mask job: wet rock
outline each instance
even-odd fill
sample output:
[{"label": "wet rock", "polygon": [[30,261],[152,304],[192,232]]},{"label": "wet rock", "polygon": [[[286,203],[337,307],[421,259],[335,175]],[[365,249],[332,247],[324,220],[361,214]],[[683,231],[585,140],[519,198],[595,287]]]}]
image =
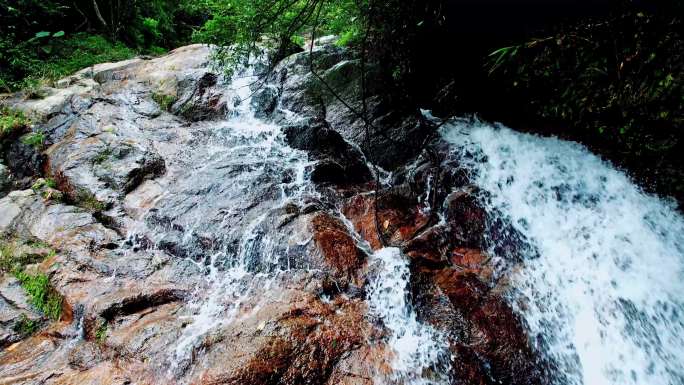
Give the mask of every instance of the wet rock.
[{"label": "wet rock", "polygon": [[31,306],[27,295],[21,286],[20,282],[9,274],[4,274],[4,276],[0,276],[0,348],[3,348],[24,338],[36,331],[42,320],[42,316]]},{"label": "wet rock", "polygon": [[207,72],[198,78],[194,74],[178,80],[178,101],[172,104],[171,111],[191,121],[208,120],[225,116],[228,110],[228,104],[229,100],[224,90],[217,86],[219,78],[215,73]]},{"label": "wet rock", "polygon": [[[7,144],[3,149],[4,162],[16,178],[20,180],[25,179],[30,180],[31,177],[41,174],[43,165],[45,161],[45,157],[33,146],[23,143],[19,138]],[[31,182],[24,182],[23,185],[27,185]]]},{"label": "wet rock", "polygon": [[257,117],[264,118],[270,116],[275,110],[278,102],[279,90],[274,86],[270,85],[266,85],[256,91],[251,100],[251,105],[254,110]]},{"label": "wet rock", "polygon": [[[358,300],[346,300],[340,297],[327,304],[300,292],[299,298],[288,295],[292,304],[284,308],[274,303],[269,304],[254,317],[249,317],[237,325],[243,332],[239,334],[232,330],[226,337],[236,346],[245,347],[240,350],[248,355],[220,350],[215,347],[209,347],[209,356],[215,358],[218,353],[228,365],[210,367],[192,383],[201,384],[325,384],[334,377],[342,383],[353,380],[355,371],[363,373],[364,363],[372,362],[371,357],[354,355],[355,351],[360,348],[371,335],[370,325],[364,320],[365,304]],[[339,360],[345,360],[349,372],[336,370]],[[369,370],[365,375],[371,378],[374,374]],[[270,315],[266,322],[261,321],[265,315]]]},{"label": "wet rock", "polygon": [[[507,383],[514,384],[538,384],[545,383],[543,370],[538,357],[532,351],[520,320],[506,302],[499,291],[493,290],[491,284],[475,271],[455,269],[448,267],[437,269],[422,267],[414,271],[419,277],[415,282],[414,290],[420,299],[419,312],[437,327],[449,332],[452,352],[456,355],[454,371],[454,378],[461,379],[460,384],[480,383],[485,384]],[[479,260],[471,250],[471,257]]]},{"label": "wet rock", "polygon": [[23,239],[39,239],[49,243],[55,248],[84,249],[88,250],[111,243],[119,239],[119,235],[99,224],[91,214],[75,207],[57,203],[46,201],[32,190],[12,191],[8,196],[0,200],[0,210],[4,214],[0,219],[0,234],[12,234]]},{"label": "wet rock", "polygon": [[423,264],[430,263],[442,263],[448,258],[448,254],[452,247],[453,241],[449,234],[447,226],[436,225],[430,228],[420,234],[405,244],[405,251],[407,255]]},{"label": "wet rock", "polygon": [[348,60],[351,56],[347,50],[331,44],[323,44],[314,48],[312,52],[313,67],[317,74],[311,73],[309,51],[296,54],[277,65],[273,78],[281,80],[281,103],[284,108],[295,112],[305,117],[323,119],[346,140],[362,148],[367,158],[385,168],[394,169],[422,151],[420,144],[433,132],[433,126],[418,113],[398,113],[389,107],[389,103],[378,96],[379,92],[375,88],[381,83],[373,80],[373,68],[367,68],[369,80],[366,85],[366,119],[363,118],[363,105],[361,101],[361,69],[359,60]]},{"label": "wet rock", "polygon": [[312,176],[313,181],[320,184],[329,183],[337,185],[343,185],[364,183],[372,180],[372,175],[360,150],[351,145],[337,132],[328,128],[325,123],[313,123],[287,126],[284,130],[287,140],[292,147],[307,151],[313,156],[322,160],[314,169]]},{"label": "wet rock", "polygon": [[472,192],[462,190],[451,193],[446,199],[445,203],[447,220],[449,224],[451,232],[460,246],[478,248],[483,246],[484,237],[486,226],[486,213],[480,205]]},{"label": "wet rock", "polygon": [[429,213],[422,209],[421,205],[409,195],[393,191],[379,195],[377,204],[378,216],[378,221],[381,225],[381,230],[385,238],[391,244],[396,245],[410,240],[430,222],[430,218]]},{"label": "wet rock", "polygon": [[[238,101],[223,79],[208,67],[211,47],[196,45],[180,48],[160,58],[100,66],[59,83],[70,97],[49,99],[39,109],[52,111],[48,121],[39,123],[48,139],[46,172],[76,206],[47,199],[32,190],[15,191],[0,200],[0,234],[43,240],[61,251],[35,267],[49,275],[51,285],[63,295],[69,316],[0,352],[0,377],[9,382],[68,384],[327,384],[367,385],[391,372],[392,351],[384,344],[388,331],[368,311],[366,285],[370,275],[366,253],[388,244],[401,245],[411,257],[411,285],[420,322],[429,321],[448,336],[455,359],[453,378],[463,384],[532,383],[534,357],[523,342],[520,325],[495,286],[486,254],[480,253],[481,212],[467,194],[450,196],[446,205],[446,224],[433,226],[434,208],[442,206],[447,188],[440,187],[437,198],[425,193],[437,174],[433,163],[422,158],[395,174],[396,187],[382,190],[376,203],[367,157],[392,168],[415,155],[431,128],[412,115],[395,113],[375,95],[368,98],[372,137],[366,138],[366,123],[322,87],[310,70],[308,56],[294,54],[274,70],[275,87],[266,87],[251,99],[257,114],[277,122],[287,120],[279,105],[300,115],[301,120],[283,129],[289,147],[278,131],[262,131],[260,127],[236,127],[221,120]],[[346,50],[321,41],[313,51],[313,66],[341,95],[358,104],[360,62],[348,59]],[[367,247],[338,215],[338,207]],[[309,176],[318,186],[297,182]]]},{"label": "wet rock", "polygon": [[376,218],[374,194],[359,194],[355,195],[345,202],[342,211],[346,218],[350,220],[354,226],[354,230],[368,243],[372,250],[377,250],[383,247],[382,240],[380,239],[379,222],[378,218]]},{"label": "wet rock", "polygon": [[350,277],[355,276],[357,271],[362,265],[365,259],[365,255],[356,245],[355,241],[349,234],[347,229],[341,221],[325,213],[320,213],[315,215],[311,221],[313,229],[314,239],[325,260],[337,276]]},{"label": "wet rock", "polygon": [[12,181],[11,176],[8,169],[4,164],[0,163],[0,198],[4,197],[9,191],[12,187]]},{"label": "wet rock", "polygon": [[[165,163],[142,133],[142,127],[125,119],[131,112],[128,108],[119,106],[115,102],[95,104],[85,112],[85,116],[74,121],[65,138],[49,148],[46,153],[49,159],[48,168],[57,181],[61,190],[67,194],[72,201],[95,200],[109,203],[119,200],[122,196],[131,191],[146,179],[154,178],[164,173]],[[90,118],[97,115],[97,119]]]}]

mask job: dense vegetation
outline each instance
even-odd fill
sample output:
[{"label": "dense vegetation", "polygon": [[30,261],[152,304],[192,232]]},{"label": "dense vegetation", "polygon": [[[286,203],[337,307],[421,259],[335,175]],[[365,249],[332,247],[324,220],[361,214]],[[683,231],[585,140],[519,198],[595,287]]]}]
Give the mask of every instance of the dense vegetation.
[{"label": "dense vegetation", "polygon": [[[191,42],[211,43],[220,47],[216,57],[228,72],[247,58],[268,48],[273,63],[303,46],[312,35],[337,34],[339,45],[348,46],[374,74],[368,79],[396,109],[415,110],[420,107],[432,109],[441,116],[476,112],[486,119],[500,120],[516,128],[554,134],[583,142],[618,163],[631,169],[646,187],[675,196],[681,201],[684,196],[684,170],[677,154],[681,151],[682,107],[682,4],[676,0],[658,2],[629,0],[543,3],[527,0],[517,2],[418,0],[179,0],[49,0],[0,0],[0,90],[26,89],[28,97],[41,97],[38,83],[49,82],[93,63],[124,59],[140,53],[155,54]],[[14,115],[4,120],[21,120]]]}]

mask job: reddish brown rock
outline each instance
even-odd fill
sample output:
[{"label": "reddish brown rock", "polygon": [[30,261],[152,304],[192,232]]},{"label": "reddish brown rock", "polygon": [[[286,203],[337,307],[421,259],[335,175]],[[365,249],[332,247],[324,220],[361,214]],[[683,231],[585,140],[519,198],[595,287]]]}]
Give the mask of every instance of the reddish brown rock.
[{"label": "reddish brown rock", "polygon": [[342,211],[346,218],[352,222],[355,230],[362,238],[368,242],[372,250],[378,250],[383,246],[378,233],[379,223],[376,227],[376,220],[374,200],[374,195],[370,194],[358,194],[349,199],[343,207]]},{"label": "reddish brown rock", "polygon": [[349,234],[345,226],[340,220],[325,213],[319,213],[313,217],[311,221],[313,229],[314,239],[327,264],[334,269],[336,275],[340,276],[353,277],[358,269],[362,266],[364,259],[363,253],[356,245],[355,241]]},{"label": "reddish brown rock", "polygon": [[377,203],[378,215],[378,222],[380,225],[380,230],[387,241],[389,245],[397,245],[410,240],[429,223],[430,217],[414,199],[397,193],[388,193],[380,196]]},{"label": "reddish brown rock", "polygon": [[446,197],[445,204],[447,208],[446,213],[446,217],[450,230],[450,234],[454,241],[454,246],[478,248],[482,246],[484,236],[486,227],[486,212],[479,204],[476,198],[471,191],[456,191]]},{"label": "reddish brown rock", "polygon": [[[248,356],[246,361],[234,370],[221,371],[218,367],[212,368],[199,377],[193,384],[225,384],[238,385],[247,384],[256,385],[279,384],[288,385],[311,384],[327,384],[333,378],[339,379],[340,383],[354,384],[349,381],[357,376],[340,372],[336,367],[343,358],[354,372],[365,366],[362,358],[366,358],[368,363],[381,357],[380,351],[366,346],[372,335],[371,325],[365,320],[366,305],[363,301],[345,299],[338,297],[330,303],[325,303],[316,298],[309,297],[305,301],[293,304],[291,308],[270,321],[268,326],[259,328],[259,333],[250,344],[258,346],[258,350]],[[360,376],[372,377],[371,369],[367,372],[361,371]],[[363,357],[354,353],[360,348],[366,353]],[[353,355],[357,360],[351,363],[346,361]]]},{"label": "reddish brown rock", "polygon": [[360,234],[369,244],[373,250],[377,250],[384,246],[380,236],[384,237],[386,245],[398,245],[409,241],[422,229],[427,225],[430,219],[428,214],[423,211],[420,206],[411,200],[394,193],[383,195],[375,203],[375,195],[371,193],[355,195],[346,202],[342,209],[343,213],[353,224],[356,232]]},{"label": "reddish brown rock", "polygon": [[[501,294],[492,290],[490,284],[486,283],[476,270],[460,270],[446,267],[441,269],[431,270],[424,267],[415,273],[423,276],[417,280],[424,284],[419,288],[425,307],[434,302],[446,307],[441,314],[433,310],[426,313],[428,320],[440,329],[449,331],[452,351],[457,358],[457,363],[453,368],[455,378],[469,379],[458,384],[487,384],[500,383],[528,385],[544,383],[538,359],[531,349],[521,322]],[[473,251],[469,251],[471,257],[475,259],[482,258]],[[446,305],[438,299],[443,296],[448,301]]]},{"label": "reddish brown rock", "polygon": [[424,264],[427,263],[436,263],[440,264],[445,262],[448,257],[448,252],[452,243],[449,237],[446,227],[438,226],[434,226],[408,242],[407,242],[404,248],[404,252],[413,259],[419,261]]}]

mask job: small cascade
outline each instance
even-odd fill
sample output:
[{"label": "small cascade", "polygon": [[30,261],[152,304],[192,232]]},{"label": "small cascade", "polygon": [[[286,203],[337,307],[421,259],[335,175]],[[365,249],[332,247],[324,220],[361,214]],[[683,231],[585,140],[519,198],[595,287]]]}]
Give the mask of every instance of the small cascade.
[{"label": "small cascade", "polygon": [[566,385],[678,385],[684,383],[684,221],[672,204],[644,193],[631,182],[627,176],[576,143],[515,132],[507,128],[470,121],[459,121],[442,127],[442,137],[451,144],[452,154],[468,172],[481,191],[480,201],[490,214],[506,221],[526,239],[517,247],[524,262],[512,269],[510,303],[522,317],[537,350],[550,360],[557,375],[556,383]]},{"label": "small cascade", "polygon": [[379,318],[387,329],[389,334],[387,343],[390,350],[393,373],[386,379],[376,379],[376,383],[382,384],[388,381],[393,384],[406,384],[429,385],[448,384],[448,377],[450,362],[446,340],[440,333],[430,326],[419,322],[410,301],[409,291],[410,273],[406,257],[402,255],[399,248],[388,247],[376,251],[372,256],[370,263],[378,265],[377,275],[369,288],[369,302],[371,312]]},{"label": "small cascade", "polygon": [[316,194],[306,175],[311,164],[305,152],[293,149],[287,145],[280,126],[256,117],[252,102],[252,84],[259,78],[251,75],[252,68],[238,74],[228,87],[234,95],[235,107],[224,120],[194,123],[190,130],[195,130],[194,148],[182,154],[177,164],[169,167],[175,176],[163,197],[158,200],[157,209],[147,215],[142,226],[137,226],[136,231],[149,233],[157,247],[170,249],[176,254],[187,256],[192,268],[203,272],[204,278],[193,294],[195,298],[188,307],[192,310],[182,317],[188,321],[171,354],[172,370],[189,363],[194,352],[211,333],[254,311],[269,298],[264,295],[279,272],[288,268],[280,259],[287,257],[290,240],[299,241],[298,234],[282,234],[272,231],[275,219],[286,204],[297,204],[305,194]]}]

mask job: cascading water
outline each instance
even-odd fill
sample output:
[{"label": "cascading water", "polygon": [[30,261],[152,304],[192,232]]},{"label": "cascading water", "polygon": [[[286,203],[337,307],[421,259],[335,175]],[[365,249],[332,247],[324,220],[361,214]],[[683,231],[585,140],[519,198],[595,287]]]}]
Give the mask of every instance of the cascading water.
[{"label": "cascading water", "polygon": [[[173,163],[167,164],[168,174],[172,176],[164,187],[165,193],[156,201],[155,209],[147,213],[130,238],[149,237],[156,246],[179,256],[185,256],[190,268],[203,272],[203,278],[193,293],[194,300],[182,317],[187,322],[169,357],[168,376],[172,378],[191,366],[194,353],[203,346],[204,340],[248,314],[252,314],[267,301],[276,300],[279,275],[291,274],[290,256],[305,252],[304,245],[311,241],[311,235],[303,228],[299,234],[284,234],[277,229],[278,215],[289,204],[304,205],[303,200],[320,197],[308,177],[312,164],[305,152],[293,149],[287,144],[280,125],[258,118],[253,105],[250,84],[258,80],[248,71],[234,78],[229,87],[235,92],[237,104],[230,116],[223,120],[193,123],[188,131],[192,133],[191,148],[175,157]],[[370,284],[368,300],[373,317],[379,318],[387,331],[388,359],[393,373],[379,375],[373,380],[377,384],[441,384],[447,381],[449,358],[445,344],[434,329],[418,321],[408,296],[409,280],[408,260],[397,249],[389,248],[374,253],[339,211],[340,218],[346,224],[359,247],[370,255],[369,264],[374,264],[380,272]],[[286,121],[296,121],[296,115],[280,110]]]},{"label": "cascading water", "polygon": [[235,321],[249,305],[251,312],[269,297],[264,295],[280,271],[288,265],[281,260],[288,257],[291,240],[300,241],[297,234],[282,235],[270,229],[278,211],[288,204],[299,203],[305,194],[316,195],[306,175],[311,164],[305,152],[293,149],[287,145],[280,126],[257,118],[253,106],[251,84],[259,79],[249,69],[237,76],[227,87],[235,96],[235,108],[225,120],[194,123],[189,130],[194,133],[190,143],[192,147],[181,154],[174,164],[166,165],[172,178],[167,184],[165,193],[158,201],[155,209],[144,218],[144,225],[136,227],[136,231],[146,233],[159,248],[170,250],[177,255],[185,256],[194,269],[204,272],[205,279],[197,287],[190,313],[184,316],[188,321],[172,352],[172,369],[190,362],[194,350],[202,344],[203,339],[219,328]]},{"label": "cascading water", "polygon": [[452,145],[453,154],[470,174],[472,181],[482,190],[481,201],[490,214],[497,213],[527,239],[518,247],[524,262],[512,277],[510,301],[523,318],[537,349],[553,363],[557,384],[588,385],[682,385],[684,381],[684,220],[672,205],[642,192],[623,174],[578,144],[514,132],[507,128],[470,121],[462,121],[444,125],[441,136]]},{"label": "cascading water", "polygon": [[388,344],[392,351],[392,356],[391,362],[393,371],[389,379],[376,379],[376,383],[382,383],[386,380],[401,384],[430,385],[447,384],[449,368],[448,348],[445,343],[445,339],[433,328],[419,322],[411,304],[407,288],[410,277],[408,261],[401,253],[400,248],[388,247],[379,250],[373,254],[372,261],[380,265],[378,276],[371,284],[369,290],[369,299],[371,311],[381,318],[390,333]]}]

